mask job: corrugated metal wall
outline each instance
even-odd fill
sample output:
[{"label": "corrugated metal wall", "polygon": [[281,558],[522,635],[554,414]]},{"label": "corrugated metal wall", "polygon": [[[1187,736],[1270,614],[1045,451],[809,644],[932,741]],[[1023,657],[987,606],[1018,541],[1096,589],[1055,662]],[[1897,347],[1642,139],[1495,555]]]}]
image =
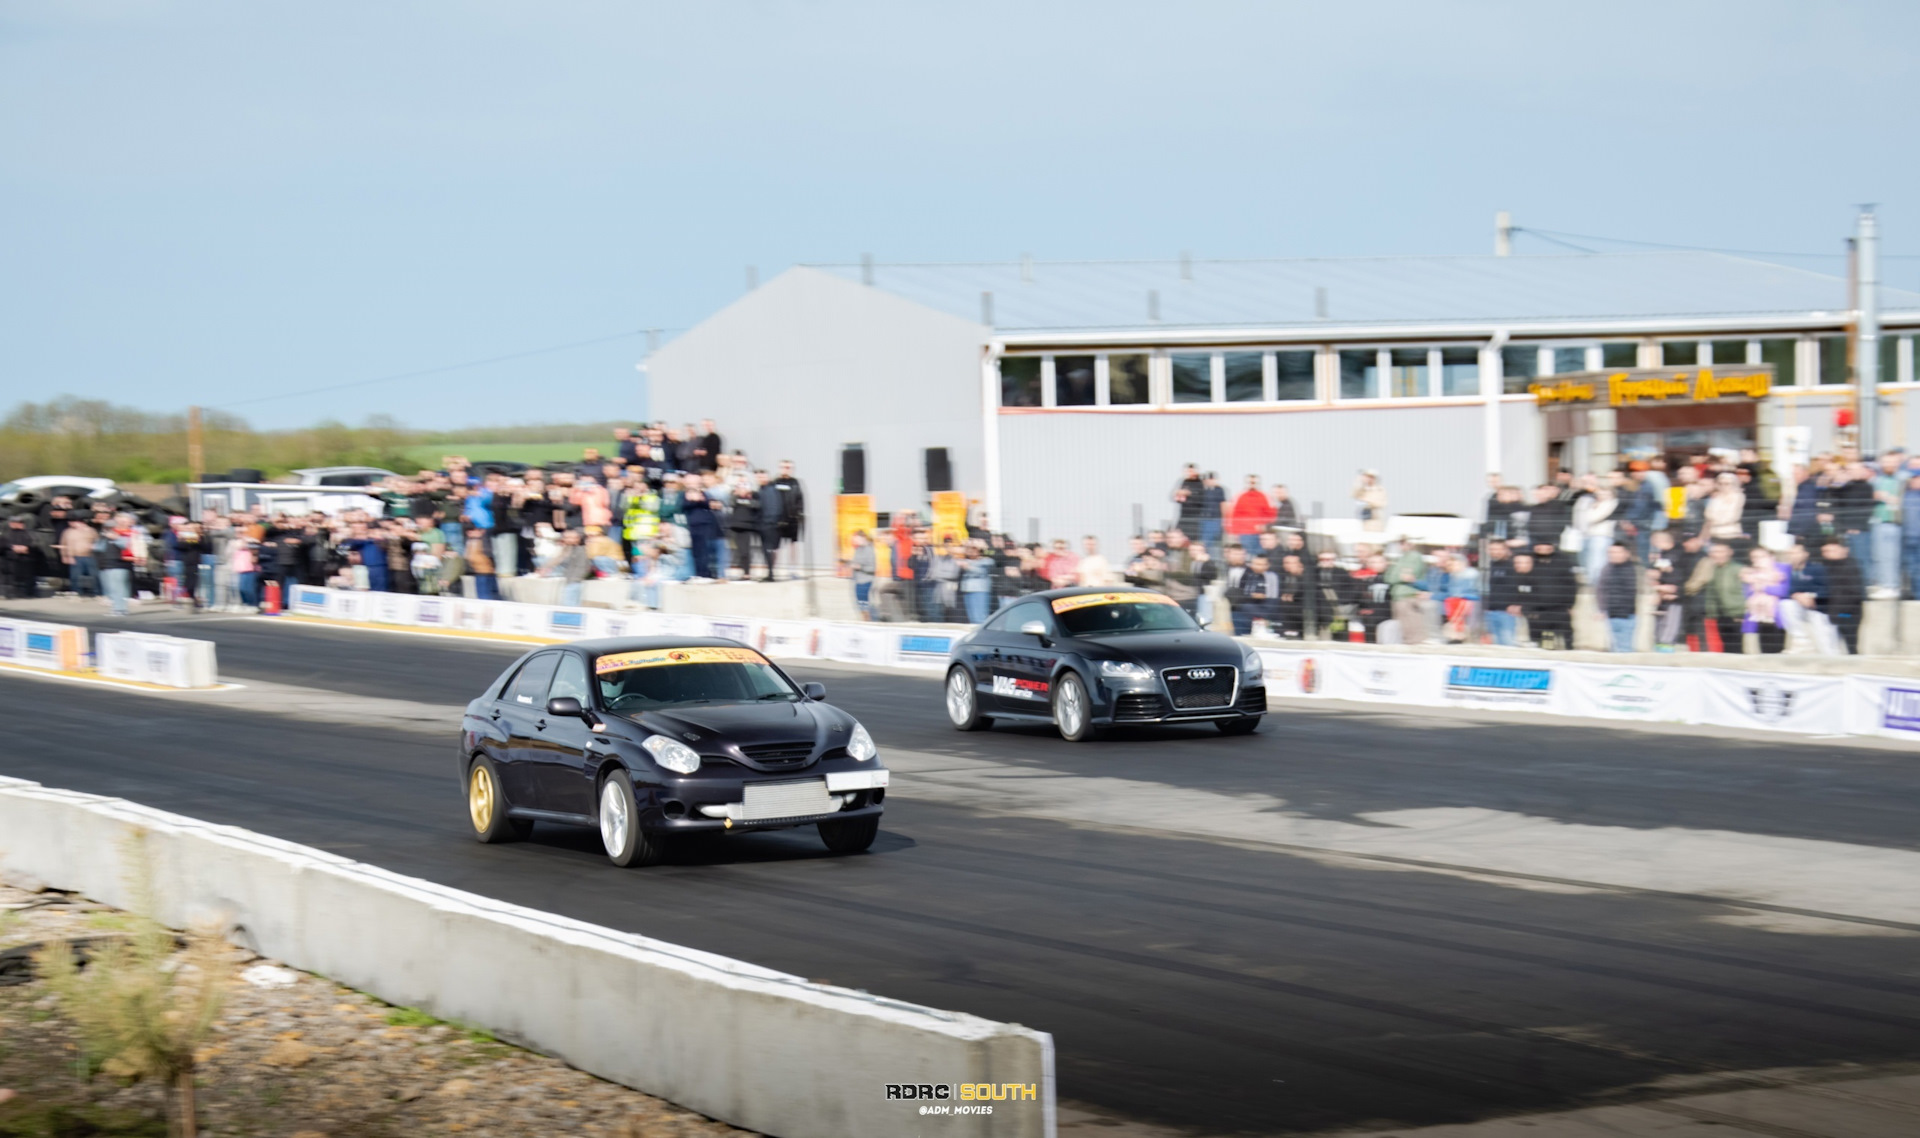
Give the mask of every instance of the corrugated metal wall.
[{"label": "corrugated metal wall", "polygon": [[1510,402],[1501,404],[1501,446],[1503,483],[1524,487],[1536,486],[1546,480],[1546,434],[1544,416],[1534,401]]},{"label": "corrugated metal wall", "polygon": [[1132,530],[1132,505],[1141,505],[1148,528],[1164,524],[1177,510],[1169,497],[1187,460],[1218,472],[1230,494],[1238,494],[1248,473],[1260,474],[1263,485],[1286,483],[1304,517],[1318,504],[1327,516],[1355,517],[1351,492],[1359,468],[1379,469],[1392,512],[1453,512],[1477,517],[1484,498],[1482,406],[1462,406],[1315,410],[1264,414],[1163,414],[1056,413],[1001,416],[1005,529],[1024,541],[1035,518],[1041,539],[1096,534],[1109,551],[1120,552]]}]

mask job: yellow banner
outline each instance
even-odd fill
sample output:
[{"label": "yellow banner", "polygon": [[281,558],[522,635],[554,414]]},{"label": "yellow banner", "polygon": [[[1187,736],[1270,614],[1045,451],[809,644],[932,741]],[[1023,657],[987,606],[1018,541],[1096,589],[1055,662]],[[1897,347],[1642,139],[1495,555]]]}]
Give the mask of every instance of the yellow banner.
[{"label": "yellow banner", "polygon": [[1164,604],[1177,606],[1178,602],[1162,594],[1150,592],[1111,592],[1107,593],[1086,594],[1057,598],[1051,601],[1052,612],[1059,614],[1090,606],[1109,604]]},{"label": "yellow banner", "polygon": [[934,493],[931,497],[931,537],[936,542],[963,541],[968,537],[967,522],[967,505],[964,493],[948,491]]},{"label": "yellow banner", "polygon": [[854,533],[864,531],[874,540],[880,536],[876,533],[877,519],[871,495],[860,494],[856,495],[840,495],[835,498],[836,530],[840,561],[852,558],[852,537]]},{"label": "yellow banner", "polygon": [[616,671],[650,667],[710,663],[767,664],[767,660],[757,652],[744,648],[716,647],[690,647],[675,649],[661,649],[612,654],[598,657],[595,664],[596,674],[604,674]]}]

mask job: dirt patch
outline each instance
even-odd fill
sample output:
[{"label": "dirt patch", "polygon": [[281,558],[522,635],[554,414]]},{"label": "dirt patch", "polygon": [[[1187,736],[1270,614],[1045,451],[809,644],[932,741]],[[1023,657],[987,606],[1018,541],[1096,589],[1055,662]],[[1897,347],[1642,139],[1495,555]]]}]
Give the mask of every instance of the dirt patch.
[{"label": "dirt patch", "polygon": [[[605,1135],[609,1138],[711,1138],[749,1134],[493,1038],[481,1029],[439,1021],[415,1009],[397,1008],[328,981],[234,950],[230,991],[222,1014],[197,1056],[201,1134],[283,1138],[404,1138],[424,1134],[523,1136],[535,1134]],[[166,1136],[163,1090],[151,1084],[124,1085],[106,1076],[82,1079],[76,1040],[42,983],[0,985],[0,1138],[66,1138],[79,1135]],[[71,895],[0,888],[0,950],[27,942],[112,935],[126,925],[124,914]]]}]

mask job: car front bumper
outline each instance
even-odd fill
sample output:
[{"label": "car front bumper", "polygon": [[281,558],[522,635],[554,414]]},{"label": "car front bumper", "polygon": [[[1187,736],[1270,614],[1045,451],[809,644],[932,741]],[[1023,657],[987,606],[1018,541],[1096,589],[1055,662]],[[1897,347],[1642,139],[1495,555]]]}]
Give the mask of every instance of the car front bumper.
[{"label": "car front bumper", "polygon": [[[751,772],[735,769],[717,777],[710,767],[699,776],[670,779],[646,789],[644,802],[640,803],[640,823],[644,829],[668,832],[727,831],[777,829],[881,814],[891,771],[875,762],[852,764],[852,760],[841,760],[790,773]],[[747,800],[749,787],[812,791],[811,785],[825,782],[820,793],[799,793],[791,813],[756,814]]]}]

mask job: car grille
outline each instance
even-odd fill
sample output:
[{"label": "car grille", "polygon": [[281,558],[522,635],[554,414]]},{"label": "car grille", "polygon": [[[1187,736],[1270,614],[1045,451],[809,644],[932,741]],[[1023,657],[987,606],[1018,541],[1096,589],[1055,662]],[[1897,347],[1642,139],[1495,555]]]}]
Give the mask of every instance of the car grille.
[{"label": "car grille", "polygon": [[1115,699],[1114,710],[1114,720],[1151,720],[1163,717],[1167,711],[1165,698],[1157,693],[1136,693],[1119,694]]},{"label": "car grille", "polygon": [[764,769],[780,769],[803,766],[813,753],[813,741],[796,742],[743,745],[741,751],[744,757],[753,764]]},{"label": "car grille", "polygon": [[1242,690],[1236,703],[1237,710],[1249,714],[1263,714],[1267,711],[1266,694],[1264,686],[1252,686]]},{"label": "car grille", "polygon": [[816,778],[800,782],[749,784],[744,788],[741,815],[747,821],[759,821],[810,817],[833,813],[839,808],[839,802],[828,793],[825,780]]},{"label": "car grille", "polygon": [[[1230,666],[1166,668],[1162,674],[1175,710],[1185,710],[1228,707],[1232,704],[1237,677],[1237,669]],[[1198,677],[1194,676],[1195,671],[1202,674]]]}]

